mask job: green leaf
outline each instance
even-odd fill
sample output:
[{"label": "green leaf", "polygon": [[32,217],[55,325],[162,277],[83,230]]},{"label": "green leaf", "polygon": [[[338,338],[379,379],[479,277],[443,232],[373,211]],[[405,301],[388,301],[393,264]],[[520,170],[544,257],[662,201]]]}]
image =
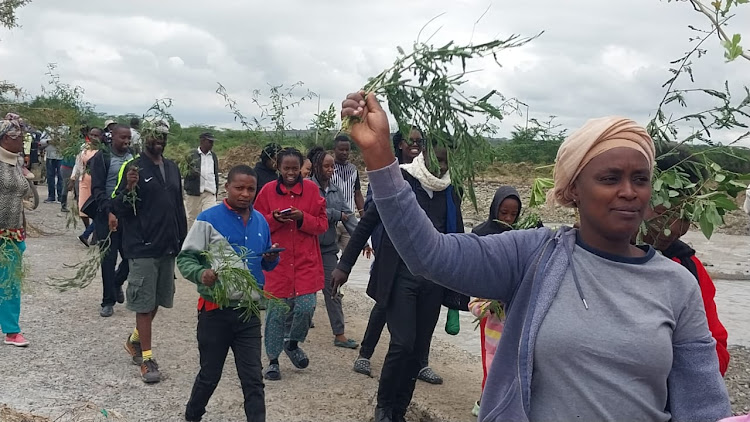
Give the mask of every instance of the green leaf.
[{"label": "green leaf", "polygon": [[663,231],[664,236],[670,236],[672,232],[671,233],[671,229],[667,228],[666,227]]},{"label": "green leaf", "polygon": [[661,179],[656,179],[653,185],[653,189],[654,191],[658,191],[661,190],[663,184],[663,180]]},{"label": "green leaf", "polygon": [[405,55],[405,53],[402,47],[401,46],[397,46],[397,50],[399,54],[404,55]]},{"label": "green leaf", "polygon": [[714,180],[717,182],[722,182],[726,179],[726,175],[719,173],[714,176]]},{"label": "green leaf", "polygon": [[673,190],[669,190],[668,193],[670,198],[674,198],[679,196],[680,195],[678,191]]},{"label": "green leaf", "polygon": [[712,200],[716,207],[725,210],[730,211],[738,209],[737,204],[730,198],[724,195],[722,195],[712,199]]},{"label": "green leaf", "polygon": [[699,220],[699,225],[701,229],[702,232],[707,239],[710,239],[712,235],[714,230],[714,226],[708,219],[705,214],[704,212],[700,217]]}]

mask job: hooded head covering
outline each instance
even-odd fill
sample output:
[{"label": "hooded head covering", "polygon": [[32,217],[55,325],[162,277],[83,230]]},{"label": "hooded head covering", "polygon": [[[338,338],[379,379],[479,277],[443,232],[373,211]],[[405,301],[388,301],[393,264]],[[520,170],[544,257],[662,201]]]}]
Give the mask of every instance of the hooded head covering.
[{"label": "hooded head covering", "polygon": [[587,121],[582,127],[567,137],[558,150],[554,171],[554,187],[548,192],[547,199],[549,205],[556,203],[564,207],[570,207],[574,206],[571,191],[571,187],[582,170],[590,161],[599,155],[614,148],[623,147],[638,150],[648,161],[649,167],[653,168],[655,157],[655,149],[653,141],[644,128],[632,120],[620,117],[610,116]]},{"label": "hooded head covering", "polygon": [[515,220],[517,221],[522,209],[522,203],[519,195],[516,189],[510,186],[500,186],[497,190],[493,198],[490,208],[488,220],[473,229],[471,232],[481,236],[492,234],[498,234],[511,229],[504,224],[497,221],[498,211],[502,202],[509,197],[517,200],[519,204],[519,213]]}]

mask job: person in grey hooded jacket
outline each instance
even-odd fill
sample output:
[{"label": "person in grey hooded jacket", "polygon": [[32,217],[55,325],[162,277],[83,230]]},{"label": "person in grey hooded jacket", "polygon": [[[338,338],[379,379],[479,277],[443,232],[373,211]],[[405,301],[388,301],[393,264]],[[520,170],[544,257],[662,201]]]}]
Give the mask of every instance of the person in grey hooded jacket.
[{"label": "person in grey hooded jacket", "polygon": [[[362,152],[374,196],[385,229],[410,270],[444,286],[472,296],[498,300],[506,304],[507,321],[496,353],[504,358],[493,360],[482,400],[479,422],[582,420],[716,421],[731,415],[729,397],[720,372],[713,339],[709,331],[698,286],[687,270],[649,248],[630,245],[630,237],[638,230],[649,205],[655,148],[646,130],[628,118],[610,117],[591,120],[565,140],[558,152],[550,200],[559,205],[578,208],[581,228],[522,230],[481,237],[471,234],[444,234],[437,232],[417,204],[395,161],[388,139],[388,119],[374,95],[361,92],[350,94],[342,104],[342,118],[356,117],[350,133]],[[389,417],[375,414],[378,421],[393,421]]]},{"label": "person in grey hooded jacket", "polygon": [[350,235],[354,233],[358,220],[348,205],[341,190],[332,180],[334,168],[334,158],[321,147],[315,147],[309,151],[308,158],[311,162],[311,179],[319,186],[320,195],[326,200],[326,211],[328,218],[328,230],[319,236],[319,240],[323,264],[325,281],[323,292],[326,308],[334,337],[334,346],[352,349],[356,349],[359,345],[357,341],[346,337],[344,318],[340,293],[332,289],[332,272],[338,263],[338,247],[336,225],[340,220]]}]

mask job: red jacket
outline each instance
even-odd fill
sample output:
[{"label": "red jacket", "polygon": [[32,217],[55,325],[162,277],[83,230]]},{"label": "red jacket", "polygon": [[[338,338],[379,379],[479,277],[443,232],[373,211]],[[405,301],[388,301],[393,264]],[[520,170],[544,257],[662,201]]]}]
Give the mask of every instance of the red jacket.
[{"label": "red jacket", "polygon": [[[274,271],[265,272],[266,280],[264,290],[275,297],[282,298],[291,298],[302,295],[314,293],[324,288],[324,274],[318,236],[326,232],[328,228],[325,199],[320,196],[318,186],[310,180],[305,179],[288,191],[283,183],[275,182],[267,183],[258,194],[253,208],[265,216],[270,228],[272,242],[287,250],[280,253],[280,261]],[[285,209],[292,206],[303,211],[304,217],[299,228],[296,221],[282,223],[273,218],[273,211]]]},{"label": "red jacket", "polygon": [[[689,258],[695,266],[696,273],[701,291],[709,329],[718,344],[716,346],[721,375],[724,376],[727,370],[730,359],[730,356],[727,347],[728,335],[727,331],[719,319],[715,302],[714,301],[716,290],[715,286],[707,271],[699,259],[694,255]],[[671,259],[676,262],[681,263],[679,258],[676,257]]]}]

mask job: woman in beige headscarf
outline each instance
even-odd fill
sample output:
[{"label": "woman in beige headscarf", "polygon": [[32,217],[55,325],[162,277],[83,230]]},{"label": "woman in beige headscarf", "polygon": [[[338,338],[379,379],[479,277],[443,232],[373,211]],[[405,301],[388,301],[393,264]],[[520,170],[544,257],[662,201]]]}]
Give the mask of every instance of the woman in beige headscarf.
[{"label": "woman in beige headscarf", "polygon": [[[351,128],[352,139],[360,146],[381,219],[392,242],[411,271],[446,287],[471,296],[495,299],[507,304],[507,321],[481,399],[480,421],[577,420],[718,420],[731,414],[727,391],[720,374],[714,341],[707,327],[698,284],[684,268],[654,252],[653,248],[630,245],[631,236],[638,230],[650,201],[654,146],[646,131],[632,120],[616,117],[591,120],[565,140],[558,153],[551,201],[560,205],[578,208],[581,228],[522,230],[481,237],[470,234],[440,234],[421,210],[399,170],[388,141],[388,119],[375,98],[361,93],[350,94],[343,104],[342,117],[353,116],[360,118]],[[378,403],[376,421],[404,421],[399,403]],[[404,382],[414,375],[412,367],[404,368]]]}]

